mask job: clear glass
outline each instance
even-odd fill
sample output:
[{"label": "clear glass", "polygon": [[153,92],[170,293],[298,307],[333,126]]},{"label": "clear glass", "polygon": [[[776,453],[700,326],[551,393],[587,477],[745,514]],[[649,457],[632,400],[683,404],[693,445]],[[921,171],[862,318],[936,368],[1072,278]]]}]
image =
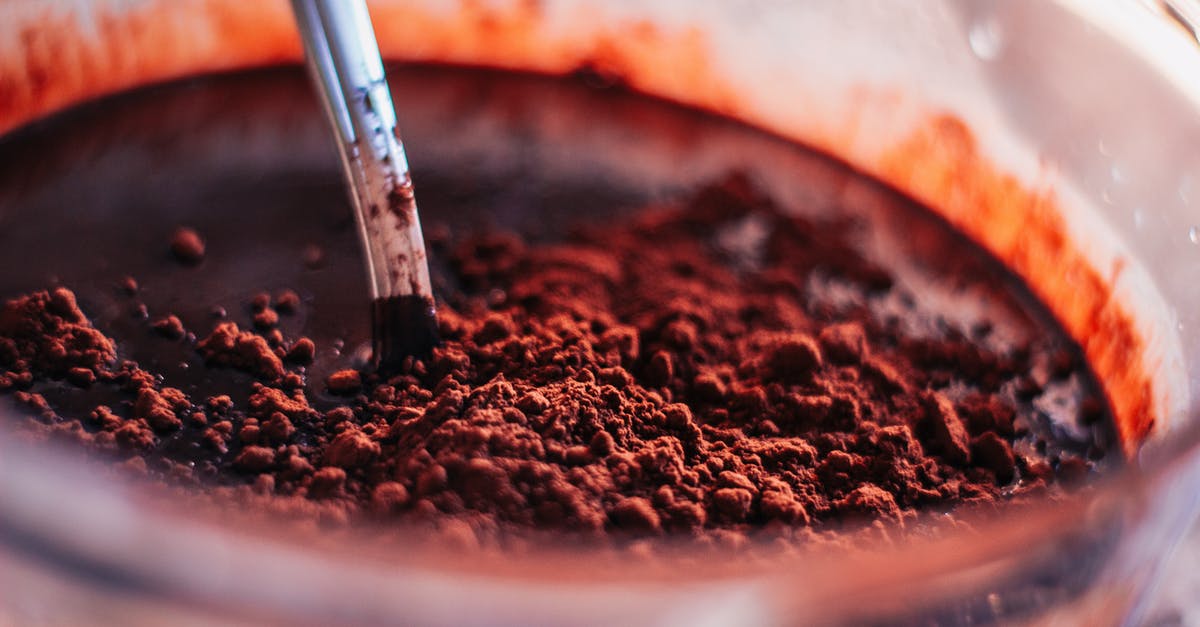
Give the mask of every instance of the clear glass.
[{"label": "clear glass", "polygon": [[[533,558],[476,557],[432,547],[381,547],[366,532],[331,543],[154,498],[53,450],[31,450],[0,435],[0,608],[21,622],[400,622],[408,624],[692,624],[1062,621],[1085,624],[1135,622],[1144,615],[1163,561],[1195,516],[1200,426],[1200,207],[1200,51],[1189,34],[1153,6],[1123,2],[966,0],[921,2],[568,1],[459,3],[391,0],[371,4],[381,47],[391,60],[457,63],[559,74],[590,66],[648,93],[723,114],[825,151],[923,201],[1020,272],[1077,337],[1112,395],[1134,463],[1078,498],[978,523],[978,532],[885,551],[824,555],[748,569],[714,555],[707,567],[683,572],[597,562],[595,572],[580,576],[574,564],[592,557],[555,548]],[[137,86],[216,71],[299,62],[299,47],[286,3],[215,0],[207,3],[25,0],[0,11],[0,131],[8,131],[64,107]],[[546,176],[569,179],[581,172],[659,182],[721,170],[738,152],[700,153],[687,162],[649,159],[627,138],[560,134],[547,131],[538,158],[560,167]],[[262,158],[276,138],[268,134],[221,140],[247,142],[244,159]]]}]

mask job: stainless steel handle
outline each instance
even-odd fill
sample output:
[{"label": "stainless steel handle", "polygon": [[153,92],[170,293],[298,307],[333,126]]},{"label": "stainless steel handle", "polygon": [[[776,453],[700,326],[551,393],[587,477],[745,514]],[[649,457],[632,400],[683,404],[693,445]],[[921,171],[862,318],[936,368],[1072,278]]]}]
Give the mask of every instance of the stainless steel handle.
[{"label": "stainless steel handle", "polygon": [[397,120],[374,33],[364,0],[291,0],[305,46],[308,65],[337,136],[339,152],[351,193],[366,256],[372,300],[411,295],[432,299],[427,260],[406,156],[397,129]]}]

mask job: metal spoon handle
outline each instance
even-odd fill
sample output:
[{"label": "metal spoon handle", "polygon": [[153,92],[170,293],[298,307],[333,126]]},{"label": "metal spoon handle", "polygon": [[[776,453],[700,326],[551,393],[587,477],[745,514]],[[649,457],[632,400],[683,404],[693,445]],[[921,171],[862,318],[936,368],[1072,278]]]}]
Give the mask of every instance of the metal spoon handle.
[{"label": "metal spoon handle", "polygon": [[[378,314],[379,303],[406,298],[406,306],[428,316],[415,322],[436,325],[427,259],[406,156],[397,129],[397,119],[365,0],[291,0],[306,52],[307,62],[335,132],[344,173],[350,185],[361,239],[365,250],[371,297],[375,307],[376,359],[386,361],[400,353],[427,351],[427,346],[397,347],[398,342],[430,343],[436,338],[396,339],[410,330],[394,328],[406,322],[381,320],[395,318],[395,314]],[[418,334],[437,334],[435,328],[418,330]]]}]

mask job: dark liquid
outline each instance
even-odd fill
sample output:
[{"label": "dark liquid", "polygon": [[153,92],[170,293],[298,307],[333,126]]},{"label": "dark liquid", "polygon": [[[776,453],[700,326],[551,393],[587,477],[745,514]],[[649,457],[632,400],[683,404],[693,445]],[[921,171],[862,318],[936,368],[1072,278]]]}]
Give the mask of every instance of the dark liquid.
[{"label": "dark liquid", "polygon": [[[9,297],[58,284],[72,288],[95,325],[116,340],[128,357],[196,399],[227,393],[240,403],[253,385],[249,375],[205,367],[190,343],[158,338],[134,311],[143,302],[151,319],[173,313],[197,336],[208,334],[220,310],[244,327],[250,327],[250,300],[261,290],[296,289],[305,301],[298,314],[283,317],[280,327],[286,337],[311,336],[319,350],[307,377],[318,382],[335,370],[363,365],[370,356],[372,319],[359,244],[330,138],[302,72],[282,70],[195,80],[146,90],[79,109],[23,130],[0,143],[0,256],[0,296]],[[643,202],[666,198],[735,169],[745,171],[784,204],[818,220],[850,221],[858,229],[864,254],[892,272],[897,285],[865,304],[881,319],[918,335],[965,334],[995,348],[1050,341],[1074,363],[1083,363],[1077,347],[1008,271],[918,205],[830,160],[740,125],[623,92],[533,77],[435,68],[406,68],[391,72],[395,91],[404,94],[401,125],[413,167],[416,192],[430,246],[435,295],[452,303],[463,295],[440,263],[437,249],[484,225],[521,232],[533,241],[555,240],[577,223],[617,220]],[[1050,382],[1036,399],[1019,401],[1037,418],[1033,434],[1019,447],[1053,458],[1059,450],[1100,458],[1114,447],[1109,417],[1083,424],[1078,407],[1085,396],[1098,397],[1099,384],[1087,373]],[[99,387],[83,391],[62,382],[36,386],[62,416],[119,398]],[[208,240],[204,263],[190,268],[171,262],[166,245],[175,226],[191,225]],[[209,456],[183,432],[168,437],[160,453],[179,460]],[[756,235],[747,231],[719,243],[754,264]],[[836,284],[813,284],[808,295],[814,306],[836,306],[843,295]],[[129,274],[142,286],[135,298],[119,293],[118,281]],[[317,394],[313,405],[325,409],[340,401]]]}]

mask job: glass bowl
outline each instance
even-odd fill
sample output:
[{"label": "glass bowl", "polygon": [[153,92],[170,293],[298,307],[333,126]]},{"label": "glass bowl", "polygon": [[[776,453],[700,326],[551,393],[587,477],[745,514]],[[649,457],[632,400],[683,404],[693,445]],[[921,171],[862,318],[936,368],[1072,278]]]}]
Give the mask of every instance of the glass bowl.
[{"label": "glass bowl", "polygon": [[[560,76],[586,70],[647,94],[731,118],[834,156],[927,205],[1022,276],[1082,347],[1109,396],[1129,463],[1077,496],[976,521],[972,531],[885,549],[819,554],[752,566],[714,554],[686,569],[611,560],[558,546],[522,557],[479,556],[438,546],[383,546],[364,530],[331,541],[146,493],[57,450],[31,447],[0,434],[0,609],[19,622],[193,623],[262,622],[453,624],[810,624],[1064,622],[1089,624],[1135,622],[1144,614],[1164,561],[1196,514],[1200,439],[1200,187],[1200,47],[1181,23],[1188,13],[1159,4],[1134,2],[939,0],[912,5],[890,2],[613,1],[563,0],[464,2],[388,0],[370,4],[381,47],[390,61],[478,66]],[[10,133],[64,109],[138,87],[219,72],[300,63],[300,47],[286,2],[81,1],[27,0],[0,8],[0,132]],[[697,157],[683,164],[644,158],[635,141],[595,137],[585,150],[561,143],[561,176],[602,166],[615,178],[633,176],[681,184],[734,161]],[[278,135],[216,136],[214,143],[244,141],[243,160],[261,158]],[[539,137],[549,144],[573,134]]]}]

